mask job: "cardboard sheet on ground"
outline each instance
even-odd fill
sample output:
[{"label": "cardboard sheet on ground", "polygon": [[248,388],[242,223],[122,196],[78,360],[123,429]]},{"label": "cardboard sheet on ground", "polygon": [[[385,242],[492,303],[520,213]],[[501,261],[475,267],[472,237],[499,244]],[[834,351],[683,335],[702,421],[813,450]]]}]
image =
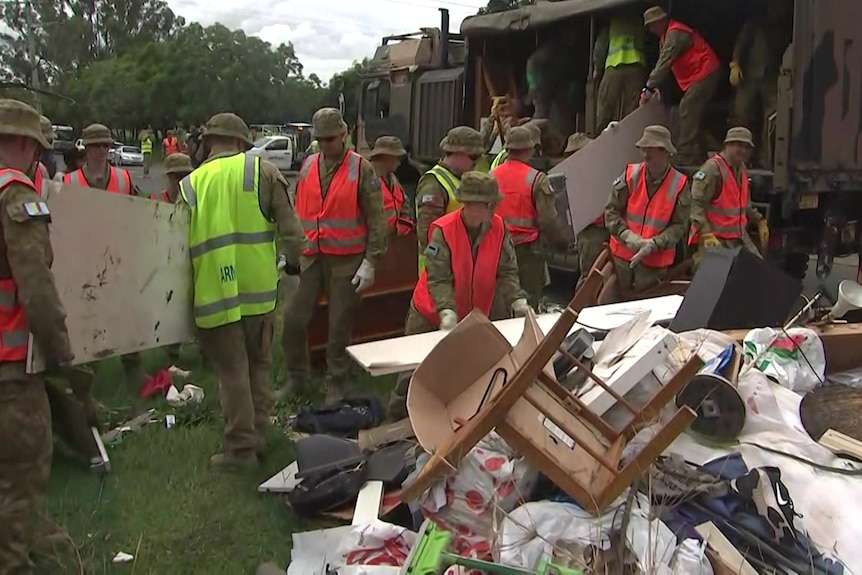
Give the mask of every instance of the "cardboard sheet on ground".
[{"label": "cardboard sheet on ground", "polygon": [[[346,350],[369,374],[377,376],[414,370],[447,333],[437,331],[428,333],[413,335],[350,346]],[[573,330],[580,328],[604,330],[609,330],[620,326],[645,310],[650,311],[650,323],[666,322],[674,317],[683,299],[679,294],[587,308],[578,316],[581,323],[575,325]],[[521,317],[493,322],[494,326],[512,346],[519,341],[524,329],[524,321]],[[550,313],[537,316],[537,322],[543,333],[547,333],[559,317],[560,313]]]},{"label": "cardboard sheet on ground", "polygon": [[574,233],[577,234],[603,212],[608,200],[614,180],[623,172],[628,163],[643,161],[635,144],[642,134],[644,128],[649,125],[660,124],[670,127],[670,110],[657,102],[652,102],[639,108],[620,121],[616,129],[603,133],[580,151],[551,169],[550,174],[562,173],[566,175],[567,191],[570,209],[569,214]]},{"label": "cardboard sheet on ground", "polygon": [[[54,254],[53,270],[59,293],[67,314],[67,327],[76,365],[114,356],[190,340],[193,336],[192,310],[191,265],[188,255],[188,208],[180,203],[176,205],[65,184],[52,190],[48,203],[52,214],[51,241]],[[28,372],[37,373],[45,369],[44,357],[31,336]]]}]

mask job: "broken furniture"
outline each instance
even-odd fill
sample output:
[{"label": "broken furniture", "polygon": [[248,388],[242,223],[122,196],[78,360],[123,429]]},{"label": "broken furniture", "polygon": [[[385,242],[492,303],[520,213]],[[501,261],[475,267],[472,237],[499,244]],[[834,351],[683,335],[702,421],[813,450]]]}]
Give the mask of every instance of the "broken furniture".
[{"label": "broken furniture", "polygon": [[746,415],[745,403],[738,391],[738,379],[740,371],[742,354],[735,344],[731,344],[708,362],[704,366],[678,394],[676,400],[677,406],[688,406],[696,412],[697,418],[691,425],[692,430],[707,437],[723,441],[735,440],[744,427]]},{"label": "broken furniture", "polygon": [[833,384],[818,387],[804,396],[800,402],[799,413],[802,424],[807,433],[816,441],[820,441],[825,433],[829,430],[838,432],[856,441],[862,441],[862,421],[859,416],[862,411],[862,389],[852,387],[845,385]]},{"label": "broken furniture", "polygon": [[[701,367],[702,361],[695,355],[639,410],[588,369],[589,377],[632,414],[632,421],[618,432],[556,381],[550,361],[555,352],[568,353],[561,345],[576,322],[589,292],[602,277],[593,271],[544,338],[532,312],[525,319],[522,337],[514,349],[483,315],[474,312],[457,325],[431,352],[413,374],[406,403],[417,439],[431,457],[412,483],[403,487],[402,500],[411,502],[451,469],[456,469],[461,459],[492,429],[580,505],[595,515],[608,507],[695,418],[695,413],[687,407],[680,408],[643,448],[620,469],[622,453],[627,441],[642,426],[656,421],[659,412]],[[579,359],[569,354],[569,358],[580,369],[586,369]]]},{"label": "broken furniture", "polygon": [[607,243],[595,260],[591,269],[596,269],[604,281],[596,289],[592,290],[591,300],[594,305],[604,305],[610,302],[614,291],[617,291],[620,301],[629,301],[646,299],[672,295],[682,295],[686,290],[690,282],[690,274],[693,263],[691,259],[686,260],[670,269],[665,277],[654,285],[646,286],[637,290],[631,291],[619,288],[615,265]]}]

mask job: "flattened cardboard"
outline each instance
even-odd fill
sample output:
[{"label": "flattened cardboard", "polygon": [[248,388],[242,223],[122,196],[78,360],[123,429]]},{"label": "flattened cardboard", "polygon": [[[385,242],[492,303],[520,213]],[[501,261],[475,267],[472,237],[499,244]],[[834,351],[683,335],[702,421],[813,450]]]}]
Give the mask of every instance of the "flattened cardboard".
[{"label": "flattened cardboard", "polygon": [[367,430],[360,430],[358,433],[358,442],[359,446],[362,451],[371,451],[378,447],[398,441],[414,437],[413,429],[409,418],[405,418],[399,421],[383,425]]}]

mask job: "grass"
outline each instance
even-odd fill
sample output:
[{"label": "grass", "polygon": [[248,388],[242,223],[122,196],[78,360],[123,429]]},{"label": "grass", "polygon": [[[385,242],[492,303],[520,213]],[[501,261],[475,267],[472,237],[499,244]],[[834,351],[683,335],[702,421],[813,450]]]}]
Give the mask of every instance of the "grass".
[{"label": "grass", "polygon": [[[127,420],[153,406],[159,415],[176,412],[178,425],[168,430],[163,424],[151,423],[136,434],[126,434],[120,443],[108,447],[113,472],[103,477],[66,457],[56,448],[47,499],[47,519],[40,528],[50,530],[54,522],[66,533],[60,537],[43,538],[36,552],[38,574],[102,573],[235,575],[254,572],[258,564],[271,560],[285,567],[289,561],[292,533],[327,525],[298,519],[279,496],[257,493],[257,485],[294,460],[293,446],[282,428],[273,428],[268,438],[269,452],[258,471],[233,474],[209,470],[207,459],[221,448],[222,426],[214,375],[202,368],[195,345],[184,347],[181,366],[192,371],[191,381],[205,389],[206,397],[200,407],[172,409],[162,399],[140,400],[137,389],[125,383],[119,360],[113,358],[98,365],[95,398],[108,408],[111,425]],[[393,383],[391,378],[356,377],[354,386],[385,395]],[[144,352],[144,364],[150,374],[168,363],[165,355],[159,350]],[[273,382],[280,380],[281,362],[280,341],[274,341]],[[133,564],[112,564],[112,559],[119,550],[136,556]]]}]

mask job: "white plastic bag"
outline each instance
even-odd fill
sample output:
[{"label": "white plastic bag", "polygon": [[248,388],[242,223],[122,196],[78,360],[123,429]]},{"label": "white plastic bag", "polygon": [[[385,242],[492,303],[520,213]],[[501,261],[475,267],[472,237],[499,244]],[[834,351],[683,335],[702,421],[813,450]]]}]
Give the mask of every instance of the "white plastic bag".
[{"label": "white plastic bag", "polygon": [[383,566],[399,567],[404,565],[409,554],[417,539],[417,534],[402,527],[377,520],[365,525],[355,526],[349,534],[341,540],[338,550],[342,565]]},{"label": "white plastic bag", "polygon": [[[771,328],[757,328],[747,333],[743,342],[744,355],[747,363],[760,356],[758,363],[754,367],[782,386],[803,395],[817,387],[824,381],[826,364],[824,347],[821,340],[814,331],[804,328],[791,328],[776,338],[776,331]],[[769,349],[763,354],[768,345]]]}]

